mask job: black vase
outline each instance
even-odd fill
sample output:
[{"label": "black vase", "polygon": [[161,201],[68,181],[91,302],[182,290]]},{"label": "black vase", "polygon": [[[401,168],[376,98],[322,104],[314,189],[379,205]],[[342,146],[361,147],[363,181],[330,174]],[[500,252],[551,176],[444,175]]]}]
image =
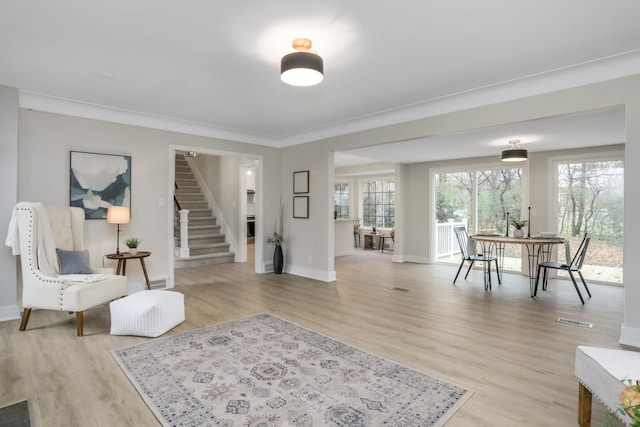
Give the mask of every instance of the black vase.
[{"label": "black vase", "polygon": [[283,254],[282,247],[278,245],[276,245],[274,250],[273,259],[273,263],[274,273],[277,274],[281,274],[283,269]]}]

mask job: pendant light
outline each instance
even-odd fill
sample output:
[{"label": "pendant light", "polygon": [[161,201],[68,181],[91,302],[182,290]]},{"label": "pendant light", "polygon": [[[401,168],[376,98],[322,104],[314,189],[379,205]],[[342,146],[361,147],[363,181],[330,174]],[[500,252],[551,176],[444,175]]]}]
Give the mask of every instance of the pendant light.
[{"label": "pendant light", "polygon": [[320,83],[323,79],[323,58],[314,52],[310,52],[312,43],[309,39],[303,38],[298,38],[293,41],[292,45],[296,52],[290,53],[281,58],[281,79],[284,83],[295,86],[312,86]]},{"label": "pendant light", "polygon": [[526,161],[528,158],[528,154],[527,150],[519,147],[520,141],[518,140],[510,140],[509,143],[512,146],[507,150],[502,151],[502,161],[507,162],[515,162]]}]

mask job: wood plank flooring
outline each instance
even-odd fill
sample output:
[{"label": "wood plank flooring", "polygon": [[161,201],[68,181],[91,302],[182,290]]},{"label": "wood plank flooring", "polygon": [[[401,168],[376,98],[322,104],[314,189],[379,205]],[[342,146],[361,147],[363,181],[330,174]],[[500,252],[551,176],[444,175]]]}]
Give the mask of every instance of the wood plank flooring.
[{"label": "wood plank flooring", "polygon": [[[551,280],[548,291],[531,299],[527,277],[506,274],[503,284],[486,293],[483,288],[482,270],[472,271],[467,281],[461,277],[455,286],[451,283],[457,268],[452,266],[391,263],[392,254],[358,250],[355,255],[336,258],[337,282],[325,283],[289,275],[254,274],[251,262],[176,270],[176,290],[185,294],[186,321],[168,333],[175,334],[265,311],[430,375],[475,391],[473,395],[446,426],[577,426],[577,383],[573,375],[575,348],[581,344],[617,348],[623,314],[624,288],[604,285],[590,285],[593,296],[582,306],[570,282]],[[75,316],[51,311],[33,311],[26,332],[18,332],[19,321],[0,322],[0,406],[29,398],[32,426],[155,426],[160,425],[117,365],[108,351],[149,339],[109,335],[109,309],[107,304],[85,312],[85,337],[75,337]],[[594,400],[593,426],[599,426],[607,417],[602,405]],[[560,317],[594,323],[591,329],[555,322]],[[393,287],[408,289],[406,293],[389,289]]]}]

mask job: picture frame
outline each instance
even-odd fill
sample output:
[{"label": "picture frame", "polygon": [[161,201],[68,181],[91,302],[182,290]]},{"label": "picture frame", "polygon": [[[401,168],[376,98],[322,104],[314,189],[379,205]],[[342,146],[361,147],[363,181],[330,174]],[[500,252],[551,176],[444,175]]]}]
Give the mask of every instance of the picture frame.
[{"label": "picture frame", "polygon": [[85,219],[106,219],[108,206],[124,206],[131,207],[131,156],[95,153],[75,151],[70,151],[70,206],[83,208],[85,215]]},{"label": "picture frame", "polygon": [[309,196],[293,196],[293,218],[309,219]]},{"label": "picture frame", "polygon": [[304,171],[299,171],[293,172],[293,194],[302,194],[309,193],[309,188],[310,174],[308,170]]}]

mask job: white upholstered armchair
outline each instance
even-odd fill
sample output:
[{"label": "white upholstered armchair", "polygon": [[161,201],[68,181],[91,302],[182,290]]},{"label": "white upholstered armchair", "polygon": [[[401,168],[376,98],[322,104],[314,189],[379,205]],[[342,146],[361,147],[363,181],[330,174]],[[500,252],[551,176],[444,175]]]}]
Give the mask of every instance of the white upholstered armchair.
[{"label": "white upholstered armchair", "polygon": [[127,277],[114,275],[112,269],[97,269],[89,266],[88,252],[84,252],[84,212],[81,208],[69,207],[44,206],[39,203],[19,203],[14,209],[6,244],[12,247],[14,255],[20,254],[21,258],[23,291],[22,300],[23,310],[20,330],[25,331],[32,308],[76,312],[77,336],[83,336],[83,311],[93,307],[127,295]]}]

